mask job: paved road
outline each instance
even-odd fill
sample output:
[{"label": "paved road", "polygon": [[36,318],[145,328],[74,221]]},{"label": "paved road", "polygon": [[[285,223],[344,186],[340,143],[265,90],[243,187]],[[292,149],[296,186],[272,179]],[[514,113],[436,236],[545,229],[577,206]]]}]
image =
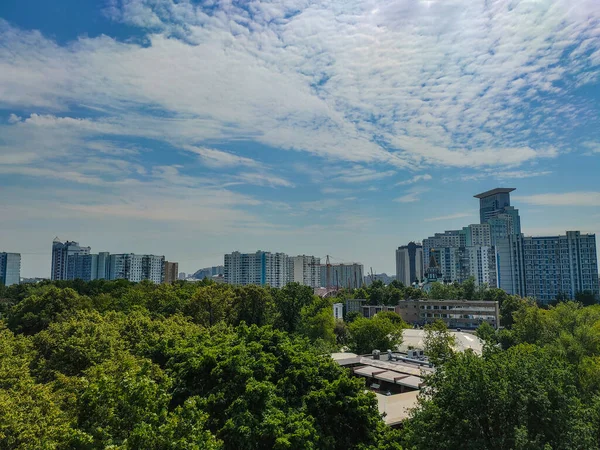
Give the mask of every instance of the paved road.
[{"label": "paved road", "polygon": [[[474,334],[463,332],[450,331],[456,336],[457,345],[456,346],[456,350],[463,351],[468,348],[473,349],[476,353],[481,354],[482,350],[482,342]],[[403,343],[400,347],[400,351],[406,351],[409,345],[410,346],[423,349],[424,345],[423,341],[423,337],[425,333],[424,330],[416,329],[405,329],[403,332]]]}]

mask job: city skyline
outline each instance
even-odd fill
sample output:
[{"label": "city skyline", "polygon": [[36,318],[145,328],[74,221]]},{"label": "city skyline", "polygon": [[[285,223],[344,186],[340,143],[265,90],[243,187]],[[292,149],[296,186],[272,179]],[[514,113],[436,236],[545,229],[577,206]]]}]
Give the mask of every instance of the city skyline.
[{"label": "city skyline", "polygon": [[245,252],[259,248],[359,261],[376,272],[394,273],[394,248],[437,232],[479,222],[472,195],[503,184],[517,188],[513,201],[520,211],[525,235],[557,235],[569,230],[600,234],[600,88],[600,12],[595,0],[570,1],[398,0],[311,2],[217,2],[212,6],[184,0],[135,0],[88,2],[44,2],[40,0],[0,1],[0,207],[0,250],[23,254],[22,273],[25,277],[48,276],[47,243],[56,235],[110,251],[164,254],[187,273],[221,263],[221,256],[235,248]]}]

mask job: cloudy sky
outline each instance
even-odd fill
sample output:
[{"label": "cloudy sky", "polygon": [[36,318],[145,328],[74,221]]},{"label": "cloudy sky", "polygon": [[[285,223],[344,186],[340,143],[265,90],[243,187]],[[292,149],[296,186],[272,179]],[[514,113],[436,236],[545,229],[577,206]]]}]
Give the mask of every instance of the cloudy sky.
[{"label": "cloudy sky", "polygon": [[269,1],[204,0],[3,0],[0,4],[0,250],[23,253],[22,276],[49,276],[51,239],[74,239],[99,251],[163,254],[187,272],[222,262],[223,252],[261,249],[296,254],[332,255],[335,261],[356,260],[378,272],[395,273],[394,247],[445,230],[478,222],[478,202],[472,195],[498,186],[517,187],[512,203],[520,209],[525,234],[549,234],[575,229],[600,233],[600,3],[596,0],[291,0]]}]

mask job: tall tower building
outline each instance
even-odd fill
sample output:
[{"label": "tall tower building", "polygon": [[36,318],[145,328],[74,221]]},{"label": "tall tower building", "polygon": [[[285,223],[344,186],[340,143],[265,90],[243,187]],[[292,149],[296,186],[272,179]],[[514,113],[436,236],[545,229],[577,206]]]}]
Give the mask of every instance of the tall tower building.
[{"label": "tall tower building", "polygon": [[521,225],[518,210],[510,205],[510,192],[514,192],[515,188],[496,188],[474,196],[480,200],[480,224],[489,224],[491,228],[491,244],[495,246],[498,239],[503,239],[510,235],[517,235],[521,233]]},{"label": "tall tower building", "polygon": [[406,286],[410,286],[416,281],[421,282],[423,279],[423,246],[414,242],[410,242],[408,245],[399,247],[396,251],[396,280],[403,283]]},{"label": "tall tower building", "polygon": [[90,247],[81,247],[78,242],[71,241],[61,242],[59,238],[55,238],[52,245],[51,280],[62,280],[75,279],[74,272],[78,263],[75,258],[71,258],[76,255],[90,255]]},{"label": "tall tower building", "polygon": [[9,286],[20,283],[21,254],[17,253],[0,253],[0,285]]}]

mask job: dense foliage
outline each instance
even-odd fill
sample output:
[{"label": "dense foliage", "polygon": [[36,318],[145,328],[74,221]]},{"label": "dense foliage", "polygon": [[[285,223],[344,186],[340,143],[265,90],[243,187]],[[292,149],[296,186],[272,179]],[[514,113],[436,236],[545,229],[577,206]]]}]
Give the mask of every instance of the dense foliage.
[{"label": "dense foliage", "polygon": [[[364,382],[332,362],[327,354],[343,346],[360,353],[393,348],[401,342],[404,324],[398,315],[386,311],[369,320],[355,315],[345,322],[333,320],[332,300],[314,297],[310,289],[294,284],[282,289],[225,286],[210,282],[161,284],[96,281],[89,283],[78,281],[12,286],[0,290],[0,449],[370,449],[600,449],[600,306],[562,300],[549,307],[540,307],[534,302],[487,289],[448,285],[431,292],[442,297],[450,294],[440,289],[458,289],[477,298],[498,299],[505,328],[496,330],[484,323],[476,332],[485,343],[482,355],[452,349],[454,337],[440,321],[425,327],[424,344],[437,369],[427,380],[417,407],[399,432],[388,429],[379,416],[375,397],[365,391]],[[361,292],[343,292],[341,296],[366,296],[370,302],[413,294],[401,285],[373,285]]]},{"label": "dense foliage", "polygon": [[[100,281],[88,283],[76,281],[13,287],[0,291],[4,318],[0,325],[0,449],[267,449],[400,449],[399,442],[382,422],[374,396],[364,391],[364,383],[334,363],[326,353],[337,348],[331,301],[312,296],[312,289],[293,284],[279,290],[251,286],[238,288],[210,283],[160,285]],[[395,323],[394,331],[404,324]]]}]

